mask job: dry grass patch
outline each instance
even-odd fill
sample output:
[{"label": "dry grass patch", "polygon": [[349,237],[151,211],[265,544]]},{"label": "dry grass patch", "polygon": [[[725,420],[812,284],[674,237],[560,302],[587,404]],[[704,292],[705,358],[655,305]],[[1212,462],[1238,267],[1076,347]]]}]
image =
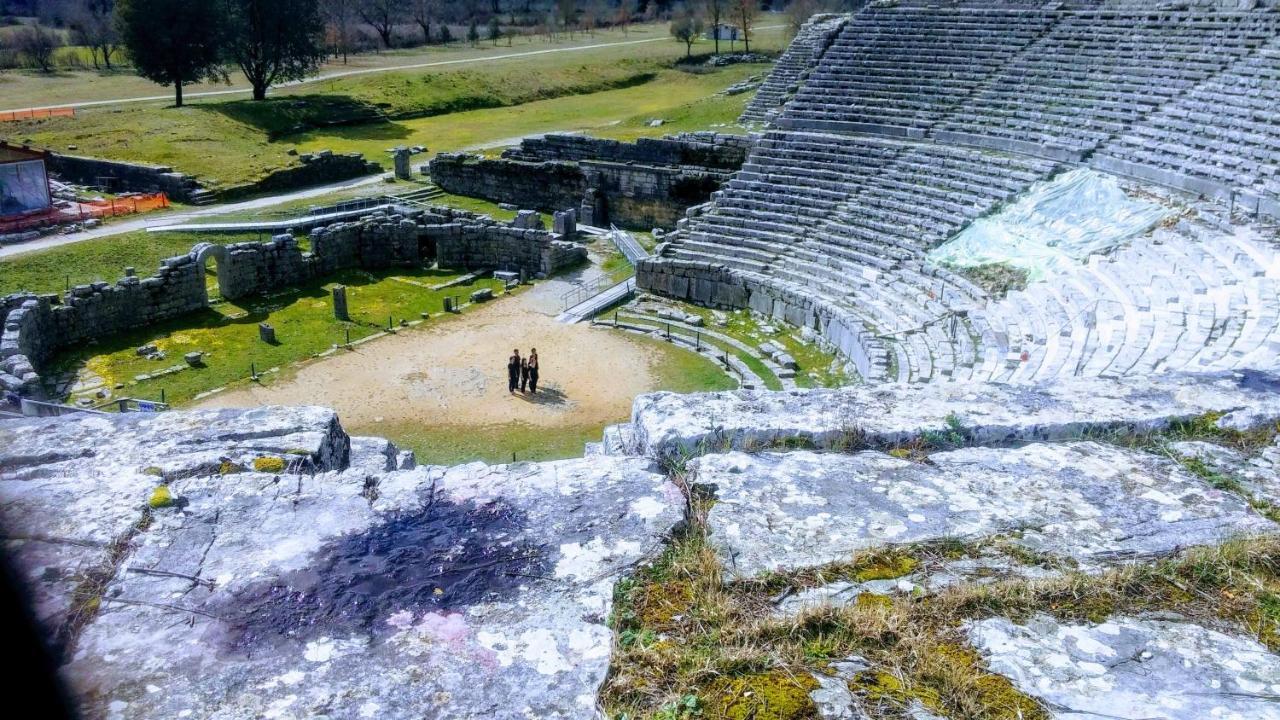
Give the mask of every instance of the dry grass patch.
[{"label": "dry grass patch", "polygon": [[[691,522],[658,560],[618,586],[612,623],[617,635],[613,665],[601,697],[612,718],[672,720],[695,717],[772,719],[818,717],[808,693],[817,686],[812,674],[832,673],[831,663],[857,656],[870,668],[855,675],[848,684],[874,718],[905,718],[912,707],[921,707],[954,720],[1037,720],[1050,717],[1045,707],[990,670],[966,639],[966,623],[996,616],[1021,621],[1045,612],[1064,622],[1099,622],[1118,614],[1170,613],[1229,631],[1249,633],[1273,649],[1280,649],[1280,536],[1267,536],[1189,550],[1175,557],[1127,565],[1095,576],[1068,570],[1051,580],[1008,579],[987,584],[960,584],[931,596],[863,594],[849,606],[812,608],[791,617],[774,617],[775,604],[790,591],[840,581],[896,578],[953,559],[1017,547],[997,539],[978,544],[950,540],[911,546],[881,548],[857,554],[845,563],[727,584],[715,551],[707,542],[705,516],[714,499],[694,486],[689,511]],[[1035,556],[1024,559],[1064,569],[1067,564]],[[682,473],[674,474],[678,483],[690,490]]]}]

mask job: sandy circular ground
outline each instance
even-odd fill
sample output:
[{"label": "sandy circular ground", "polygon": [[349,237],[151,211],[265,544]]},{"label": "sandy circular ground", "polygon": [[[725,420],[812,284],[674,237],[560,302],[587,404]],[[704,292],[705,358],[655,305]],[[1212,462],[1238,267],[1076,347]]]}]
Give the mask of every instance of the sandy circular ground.
[{"label": "sandy circular ground", "polygon": [[[376,432],[377,424],[480,426],[520,423],[538,427],[582,427],[626,420],[635,395],[655,389],[653,365],[660,360],[659,352],[620,334],[582,324],[570,325],[556,322],[561,296],[573,282],[597,274],[593,266],[576,274],[544,282],[513,297],[505,297],[457,317],[429,323],[391,337],[382,338],[301,367],[286,378],[265,386],[251,386],[215,395],[197,407],[247,407],[265,405],[321,405],[335,408],[347,429]],[[524,355],[533,347],[538,348],[541,369],[538,395],[508,394],[505,362],[514,347]]]}]

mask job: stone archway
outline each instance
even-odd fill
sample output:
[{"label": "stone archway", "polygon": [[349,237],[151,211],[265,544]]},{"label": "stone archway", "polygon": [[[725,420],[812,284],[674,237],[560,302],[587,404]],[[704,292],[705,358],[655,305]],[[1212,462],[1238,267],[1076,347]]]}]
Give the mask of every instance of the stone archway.
[{"label": "stone archway", "polygon": [[[221,296],[226,297],[227,262],[228,258],[226,247],[220,244],[206,243],[201,243],[194,246],[190,252],[203,273],[206,269],[208,260],[212,258],[216,264],[217,287]],[[206,286],[206,305],[208,302],[208,294]]]}]

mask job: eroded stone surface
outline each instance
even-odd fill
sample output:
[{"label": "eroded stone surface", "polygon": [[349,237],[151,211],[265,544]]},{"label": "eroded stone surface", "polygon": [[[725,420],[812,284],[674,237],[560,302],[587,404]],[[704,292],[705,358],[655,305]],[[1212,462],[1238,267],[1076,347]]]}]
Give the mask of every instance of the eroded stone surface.
[{"label": "eroded stone surface", "polygon": [[707,515],[712,540],[732,576],[749,577],[776,570],[810,567],[845,559],[861,548],[950,537],[975,538],[1007,533],[1028,549],[1070,559],[1086,570],[1119,559],[1161,554],[1190,545],[1215,543],[1231,536],[1272,530],[1276,526],[1252,510],[1240,497],[1215,489],[1168,460],[1090,441],[1053,445],[1033,444],[1018,449],[970,448],[931,455],[931,465],[908,462],[875,451],[846,455],[806,452],[747,454],[738,452],[703,457],[691,463],[696,482],[713,485],[718,500]]},{"label": "eroded stone surface", "polygon": [[1205,442],[1193,441],[1174,443],[1171,448],[1182,456],[1201,460],[1208,468],[1240,483],[1245,489],[1256,497],[1272,504],[1280,504],[1280,436],[1271,444],[1251,456],[1233,449]]},{"label": "eroded stone surface", "polygon": [[162,475],[176,476],[218,468],[224,460],[236,466],[251,466],[255,458],[270,456],[315,467],[331,467],[345,458],[347,438],[332,411],[316,408],[266,408],[247,412],[200,412],[118,416],[86,415],[0,422],[0,525],[7,548],[30,583],[38,615],[51,639],[65,626],[74,588],[98,573],[109,573],[112,545],[127,537],[139,522],[153,490],[163,482]]},{"label": "eroded stone surface", "polygon": [[183,507],[160,512],[108,589],[101,614],[85,631],[67,673],[92,710],[139,719],[196,716],[241,717],[465,718],[498,717],[576,718],[593,716],[596,691],[606,671],[612,635],[605,624],[615,579],[653,551],[681,517],[680,493],[640,460],[607,459],[495,467],[476,464],[450,469],[427,467],[382,476],[375,497],[348,473],[282,477],[248,473],[229,478],[193,478],[173,484]]},{"label": "eroded stone surface", "polygon": [[[412,461],[383,440],[347,438],[330,410],[261,409],[15,422],[0,426],[0,512],[18,567],[35,582],[50,637],[61,627],[74,589],[89,570],[108,581],[63,670],[89,717],[122,718],[525,718],[591,718],[613,638],[606,624],[616,578],[653,553],[683,517],[683,496],[646,459],[605,457],[554,463],[395,470]],[[171,498],[147,510],[154,490],[164,483]],[[299,473],[293,458],[306,459],[306,473]]]},{"label": "eroded stone surface", "polygon": [[1189,622],[1118,617],[1097,625],[1065,625],[1041,614],[1023,626],[999,617],[973,623],[968,630],[970,639],[985,657],[992,670],[1008,677],[1020,691],[1044,701],[1056,718],[1075,720],[1104,718],[1188,720],[1280,720],[1280,708],[1274,701],[1280,690],[1280,658],[1253,639],[1229,635]]},{"label": "eroded stone surface", "polygon": [[328,470],[347,466],[351,441],[339,425],[335,411],[317,407],[261,407],[248,410],[207,410],[153,414],[101,415],[79,415],[14,421],[0,424],[0,476],[8,479],[38,476],[106,474],[154,468],[168,478],[217,471],[225,460],[248,468],[254,459],[268,455],[285,458],[296,465],[305,460],[308,469]]},{"label": "eroded stone surface", "polygon": [[839,581],[797,592],[782,599],[776,606],[776,616],[792,616],[806,609],[823,606],[841,607],[854,603],[859,595],[870,593],[882,595],[907,594],[918,596],[932,594],[952,586],[966,583],[985,584],[1018,577],[1036,579],[1058,575],[1057,571],[1035,566],[1021,564],[1011,558],[993,553],[981,556],[942,561],[936,566],[908,573],[900,577],[860,581]]},{"label": "eroded stone surface", "polygon": [[931,432],[949,432],[949,418],[960,426],[970,442],[986,443],[1073,438],[1086,429],[1160,429],[1175,419],[1187,419],[1211,411],[1228,412],[1222,423],[1256,427],[1280,420],[1280,380],[1254,372],[1209,375],[1163,375],[1117,378],[1073,378],[1031,387],[993,383],[937,384],[918,386],[859,386],[835,390],[743,391],[688,395],[660,393],[638,396],[632,409],[635,438],[639,450],[654,457],[756,447],[796,439],[821,447],[841,447],[853,441],[889,446]]}]

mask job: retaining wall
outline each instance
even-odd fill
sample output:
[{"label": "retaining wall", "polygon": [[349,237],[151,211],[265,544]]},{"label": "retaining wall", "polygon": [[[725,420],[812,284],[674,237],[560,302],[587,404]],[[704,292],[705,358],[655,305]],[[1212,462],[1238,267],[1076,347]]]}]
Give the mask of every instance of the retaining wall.
[{"label": "retaining wall", "polygon": [[507,151],[501,160],[463,154],[441,154],[432,160],[429,171],[434,182],[447,192],[551,212],[582,206],[582,221],[597,226],[617,225],[637,229],[674,226],[688,208],[705,202],[743,163],[751,145],[748,137],[699,133],[664,139],[645,139],[632,143],[572,136],[553,136],[524,141],[520,147]]},{"label": "retaining wall", "polygon": [[808,327],[816,331],[852,362],[862,376],[872,376],[874,368],[883,368],[888,360],[856,318],[810,293],[756,280],[719,264],[661,258],[648,258],[636,264],[636,284],[638,289],[704,306],[731,309],[748,308],[767,317],[778,319],[798,327]]}]

